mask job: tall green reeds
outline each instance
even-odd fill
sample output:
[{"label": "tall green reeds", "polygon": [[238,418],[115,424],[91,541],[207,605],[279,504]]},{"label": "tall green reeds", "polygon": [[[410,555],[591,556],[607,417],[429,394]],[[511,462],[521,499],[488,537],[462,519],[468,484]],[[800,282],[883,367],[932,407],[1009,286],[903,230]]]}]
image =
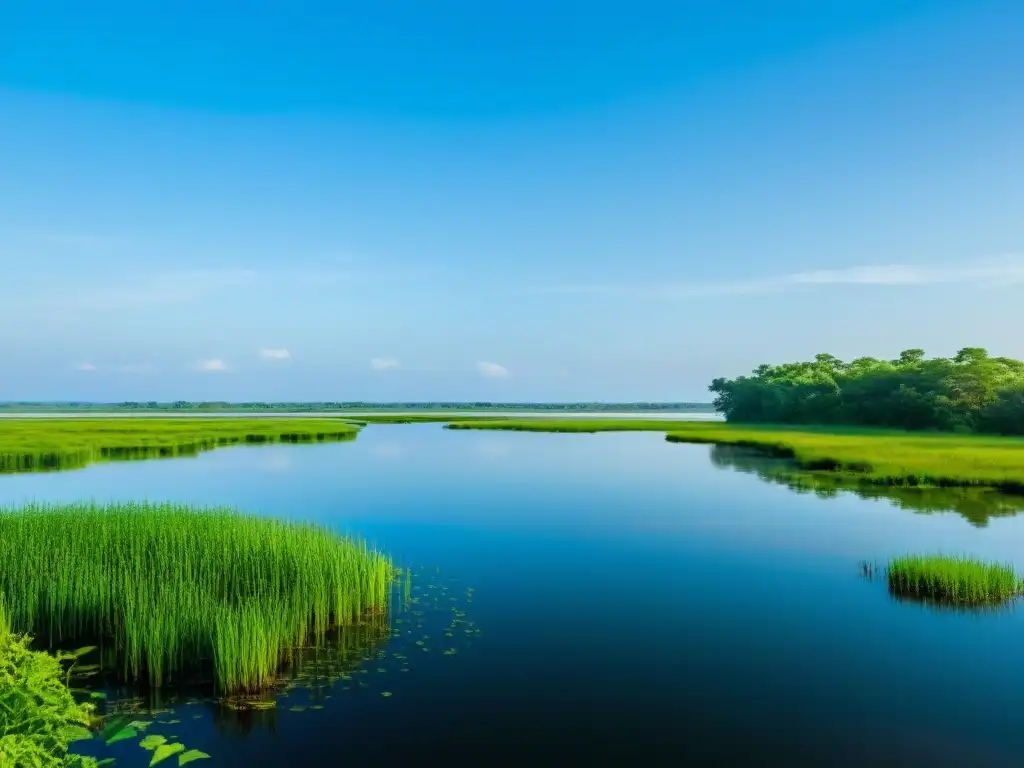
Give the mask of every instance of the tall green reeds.
[{"label": "tall green reeds", "polygon": [[225,509],[194,509],[180,504],[34,505],[0,511],[0,594],[5,595],[12,625],[52,644],[78,639],[114,644],[125,678],[147,681],[156,686],[197,665],[210,664],[220,691],[229,692],[255,690],[271,683],[284,655],[294,648],[320,641],[331,627],[357,622],[369,613],[386,607],[394,570],[389,559],[363,544],[316,525],[249,516]]},{"label": "tall green reeds", "polygon": [[906,555],[892,559],[888,565],[887,575],[890,589],[895,595],[956,604],[979,605],[1003,602],[1011,599],[1021,592],[1021,582],[1010,565],[987,563],[963,557],[938,555]]}]

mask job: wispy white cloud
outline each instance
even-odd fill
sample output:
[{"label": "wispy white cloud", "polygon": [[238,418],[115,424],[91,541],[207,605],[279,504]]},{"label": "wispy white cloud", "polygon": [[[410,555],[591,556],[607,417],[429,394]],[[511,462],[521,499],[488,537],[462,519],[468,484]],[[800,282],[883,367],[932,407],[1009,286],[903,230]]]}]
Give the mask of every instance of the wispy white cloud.
[{"label": "wispy white cloud", "polygon": [[1010,255],[999,258],[973,261],[951,265],[918,265],[902,264],[870,265],[839,269],[809,271],[747,279],[717,281],[665,282],[656,284],[622,283],[560,285],[537,288],[534,292],[551,294],[634,295],[686,298],[748,296],[827,286],[875,286],[908,287],[948,284],[991,286],[1024,282],[1024,256]]},{"label": "wispy white cloud", "polygon": [[206,372],[224,372],[228,370],[228,366],[223,359],[215,358],[200,361],[197,366],[199,371]]},{"label": "wispy white cloud", "polygon": [[397,369],[401,367],[401,363],[399,360],[391,358],[372,358],[370,361],[370,366],[373,370],[382,371]]},{"label": "wispy white cloud", "polygon": [[50,246],[65,247],[76,249],[103,248],[109,248],[115,245],[120,241],[104,235],[80,232],[53,232],[43,234],[39,237],[40,241]]},{"label": "wispy white cloud", "polygon": [[259,358],[266,360],[286,360],[291,358],[291,354],[289,350],[284,348],[264,348],[259,351]]},{"label": "wispy white cloud", "polygon": [[227,289],[238,289],[256,282],[256,273],[242,269],[220,269],[216,270],[194,270],[108,278],[65,284],[59,278],[47,280],[33,291],[12,299],[19,307],[57,313],[121,311],[136,309],[148,309],[188,303]]},{"label": "wispy white cloud", "polygon": [[319,267],[259,270],[225,267],[221,268],[144,272],[129,274],[97,274],[73,278],[38,274],[16,294],[6,294],[0,286],[0,306],[24,312],[43,312],[63,315],[90,312],[109,312],[177,306],[211,299],[220,295],[288,290],[300,291],[354,279],[351,273]]},{"label": "wispy white cloud", "polygon": [[505,367],[497,363],[484,361],[479,361],[476,365],[478,373],[483,376],[489,378],[506,378],[510,376],[509,370]]},{"label": "wispy white cloud", "polygon": [[75,370],[82,372],[93,372],[97,370],[97,366],[91,363],[87,362],[83,362],[75,365]]}]

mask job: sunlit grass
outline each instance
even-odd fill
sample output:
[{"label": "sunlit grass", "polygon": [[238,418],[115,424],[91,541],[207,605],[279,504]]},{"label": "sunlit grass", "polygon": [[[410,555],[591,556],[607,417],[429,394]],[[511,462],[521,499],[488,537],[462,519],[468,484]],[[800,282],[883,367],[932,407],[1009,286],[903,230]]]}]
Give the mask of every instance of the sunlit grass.
[{"label": "sunlit grass", "polygon": [[318,442],[353,439],[358,434],[359,426],[337,419],[297,417],[291,418],[202,418],[153,417],[98,419],[80,417],[72,418],[0,419],[0,472],[45,471],[83,467],[95,461],[189,456],[221,446],[243,444]]},{"label": "sunlit grass", "polygon": [[243,515],[230,510],[144,504],[30,506],[0,511],[0,588],[14,627],[52,645],[72,638],[113,645],[125,679],[143,679],[156,687],[196,665],[210,664],[220,691],[255,690],[272,683],[284,655],[294,648],[320,641],[333,626],[350,624],[386,606],[394,571],[390,560],[362,543],[318,526]]},{"label": "sunlit grass", "polygon": [[1024,439],[987,436],[818,427],[808,428],[753,426],[719,423],[634,419],[608,420],[595,419],[573,420],[543,420],[465,421],[448,425],[452,429],[484,429],[553,432],[661,431],[670,442],[727,444],[756,448],[774,456],[792,459],[801,469],[852,474],[861,482],[880,485],[941,486],[981,485],[1024,494]]},{"label": "sunlit grass", "polygon": [[907,555],[892,559],[888,565],[887,574],[890,589],[895,595],[949,603],[982,605],[1003,602],[1011,599],[1020,593],[1021,582],[1010,565],[986,563],[963,557],[939,555]]}]

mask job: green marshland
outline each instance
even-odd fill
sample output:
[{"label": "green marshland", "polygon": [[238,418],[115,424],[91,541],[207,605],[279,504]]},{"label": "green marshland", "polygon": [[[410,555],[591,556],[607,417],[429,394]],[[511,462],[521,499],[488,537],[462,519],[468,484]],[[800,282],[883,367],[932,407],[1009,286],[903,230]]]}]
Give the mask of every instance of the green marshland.
[{"label": "green marshland", "polygon": [[351,440],[358,434],[359,426],[340,419],[294,417],[288,418],[73,418],[11,418],[0,421],[0,472],[46,471],[79,468],[101,461],[192,456],[221,446],[276,443],[308,443]]}]

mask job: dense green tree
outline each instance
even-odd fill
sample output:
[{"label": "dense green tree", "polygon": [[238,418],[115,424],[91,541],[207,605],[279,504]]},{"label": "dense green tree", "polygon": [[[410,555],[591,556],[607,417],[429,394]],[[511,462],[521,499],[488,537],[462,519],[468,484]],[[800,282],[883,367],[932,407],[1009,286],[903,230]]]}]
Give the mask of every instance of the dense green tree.
[{"label": "dense green tree", "polygon": [[818,354],[813,361],[758,366],[750,375],[732,379],[716,378],[708,388],[715,394],[714,405],[732,422],[847,424],[908,429],[929,429],[989,432],[1003,434],[1024,434],[1024,362],[1004,357],[991,357],[984,348],[965,347],[952,358],[927,358],[921,349],[905,349],[894,361],[863,357],[847,363],[827,353]]}]

